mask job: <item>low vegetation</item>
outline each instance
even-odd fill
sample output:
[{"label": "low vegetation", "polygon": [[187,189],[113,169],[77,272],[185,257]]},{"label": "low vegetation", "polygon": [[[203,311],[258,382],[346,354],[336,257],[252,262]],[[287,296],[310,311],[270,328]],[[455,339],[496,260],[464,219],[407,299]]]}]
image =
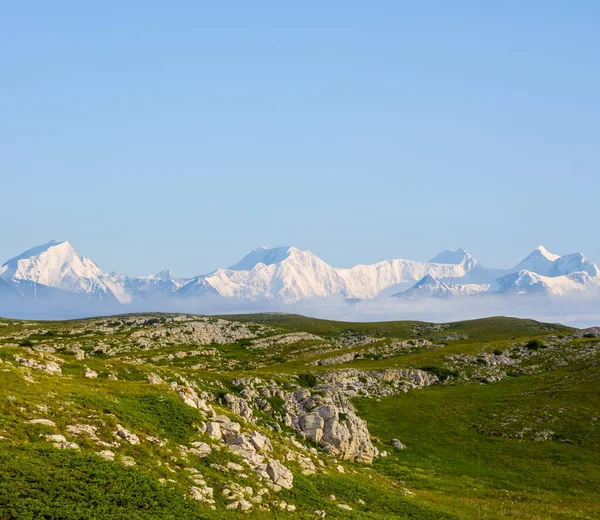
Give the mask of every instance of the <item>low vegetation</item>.
[{"label": "low vegetation", "polygon": [[57,322],[0,320],[0,519],[125,519],[248,518],[465,519],[477,518],[596,519],[600,500],[600,336],[598,329],[578,330],[558,325],[500,317],[454,323],[434,324],[419,322],[347,323],[278,314],[208,317],[166,314],[142,314]]}]

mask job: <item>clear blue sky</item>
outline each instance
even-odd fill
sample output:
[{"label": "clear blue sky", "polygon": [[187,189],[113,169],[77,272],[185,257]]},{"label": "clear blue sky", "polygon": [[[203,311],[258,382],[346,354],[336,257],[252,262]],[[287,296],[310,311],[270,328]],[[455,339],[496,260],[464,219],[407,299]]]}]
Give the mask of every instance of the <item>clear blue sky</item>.
[{"label": "clear blue sky", "polygon": [[232,2],[62,1],[4,2],[0,12],[0,260],[52,239],[66,239],[105,269],[144,275],[168,267],[184,277],[232,264],[255,246],[291,244],[310,249],[334,265],[344,266],[395,257],[427,259],[446,247],[464,246],[488,266],[509,266],[541,243],[558,254],[579,251],[600,262],[598,233],[600,178],[600,3],[595,1],[411,2]]}]

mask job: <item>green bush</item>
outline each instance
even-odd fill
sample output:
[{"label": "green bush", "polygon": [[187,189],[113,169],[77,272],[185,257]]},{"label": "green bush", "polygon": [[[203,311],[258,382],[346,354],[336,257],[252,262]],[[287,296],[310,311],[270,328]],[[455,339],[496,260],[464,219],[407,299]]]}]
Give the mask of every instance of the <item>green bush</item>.
[{"label": "green bush", "polygon": [[537,350],[541,348],[545,348],[545,346],[540,339],[531,339],[526,345],[527,348],[531,350]]},{"label": "green bush", "polygon": [[437,376],[440,381],[444,381],[450,377],[457,377],[460,372],[442,367],[431,366],[421,367],[421,370],[429,372]]},{"label": "green bush", "polygon": [[158,480],[136,468],[127,468],[115,463],[107,462],[94,455],[84,455],[76,452],[26,446],[0,447],[0,518],[25,520],[50,519],[86,520],[91,518],[100,520],[191,519],[208,518],[196,502],[184,499],[182,491],[161,485]]},{"label": "green bush", "polygon": [[299,384],[302,386],[312,388],[310,387],[315,387],[317,384],[317,379],[315,375],[310,373],[301,373],[303,374],[298,374],[298,376]]}]

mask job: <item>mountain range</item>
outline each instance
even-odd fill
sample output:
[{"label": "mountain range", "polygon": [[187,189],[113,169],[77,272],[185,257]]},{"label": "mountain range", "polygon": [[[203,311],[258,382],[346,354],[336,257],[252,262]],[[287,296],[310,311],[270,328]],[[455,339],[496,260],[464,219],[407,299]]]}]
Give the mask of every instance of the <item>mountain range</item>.
[{"label": "mountain range", "polygon": [[427,262],[398,259],[386,260],[373,264],[342,268],[333,267],[311,252],[293,247],[256,248],[232,266],[188,279],[177,278],[168,270],[144,278],[105,272],[90,259],[79,255],[68,241],[52,241],[42,245],[34,247],[7,261],[0,268],[0,295],[25,301],[32,299],[49,302],[57,298],[75,299],[81,304],[88,301],[127,305],[142,301],[149,302],[161,301],[162,308],[170,303],[211,296],[226,301],[236,301],[293,303],[318,298],[341,297],[350,301],[390,298],[410,299],[439,298],[536,293],[556,297],[600,289],[600,271],[597,265],[579,253],[562,256],[550,253],[542,245],[510,269],[485,268],[465,249],[445,250]]}]

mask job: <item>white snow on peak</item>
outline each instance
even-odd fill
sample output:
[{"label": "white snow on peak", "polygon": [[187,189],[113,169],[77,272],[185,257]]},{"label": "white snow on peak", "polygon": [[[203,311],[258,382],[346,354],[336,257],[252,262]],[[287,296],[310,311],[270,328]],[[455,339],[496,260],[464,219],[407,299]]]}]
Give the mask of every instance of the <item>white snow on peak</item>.
[{"label": "white snow on peak", "polygon": [[405,297],[435,296],[441,297],[490,293],[521,293],[540,292],[554,296],[600,287],[600,271],[597,265],[579,253],[562,256],[555,255],[540,246],[512,269],[498,270],[483,268],[464,248],[443,251],[429,262],[419,262],[403,259],[391,259],[368,265],[359,265],[349,268],[335,268],[310,251],[288,246],[271,248],[259,247],[228,269],[222,269],[187,280],[177,279],[167,270],[146,277],[106,274],[92,261],[79,255],[68,242],[52,241],[28,250],[5,263],[0,269],[0,278],[12,287],[29,284],[37,288],[42,286],[101,299],[116,299],[124,304],[139,299],[154,299],[172,296],[197,297],[208,293],[235,300],[252,300],[279,299],[286,303],[315,298],[341,297],[347,299],[373,299],[396,293]]},{"label": "white snow on peak", "polygon": [[550,274],[552,276],[559,276],[579,272],[585,272],[593,277],[600,277],[600,271],[595,263],[589,260],[583,255],[580,253],[575,253],[560,257],[554,261]]},{"label": "white snow on peak", "polygon": [[392,296],[407,299],[414,299],[426,297],[446,298],[454,296],[463,296],[481,294],[489,291],[491,285],[487,284],[460,284],[443,282],[434,278],[430,275],[426,275],[412,287],[406,291],[395,294]]},{"label": "white snow on peak", "polygon": [[228,268],[231,270],[252,270],[257,264],[261,263],[265,265],[269,265],[283,261],[288,255],[297,250],[298,249],[288,246],[283,246],[272,248],[267,248],[263,246],[260,246],[249,253],[237,263]]},{"label": "white snow on peak", "polygon": [[173,279],[173,276],[171,270],[163,270],[153,275],[152,274],[152,278],[160,280],[169,280]]},{"label": "white snow on peak", "polygon": [[583,291],[600,288],[600,279],[595,277],[590,276],[587,272],[582,271],[556,276],[544,276],[527,270],[523,270],[498,279],[491,287],[491,291],[507,293],[509,292],[526,293],[543,293],[554,296],[563,296],[570,292],[579,291]]},{"label": "white snow on peak", "polygon": [[549,252],[542,246],[540,246],[531,253],[514,267],[509,271],[512,273],[523,271],[529,271],[543,275],[550,275],[550,273],[556,260],[560,259],[560,256]]},{"label": "white snow on peak", "polygon": [[80,293],[99,298],[114,297],[113,293],[101,279],[104,275],[98,266],[89,259],[79,256],[68,241],[52,241],[45,244],[32,248],[6,262],[0,269],[0,277],[10,280],[19,281],[25,281],[75,293]]},{"label": "white snow on peak", "polygon": [[542,246],[540,246],[507,273],[515,273],[523,271],[528,271],[543,276],[554,277],[572,274],[579,272],[585,272],[591,276],[596,277],[600,276],[600,271],[595,263],[589,260],[581,253],[577,253],[561,256],[550,253]]},{"label": "white snow on peak", "polygon": [[551,253],[542,245],[541,245],[531,253],[530,257],[532,255],[538,254],[547,259],[547,260],[554,261],[560,258],[560,255],[558,255]]},{"label": "white snow on peak", "polygon": [[472,265],[440,263],[419,262],[403,259],[385,260],[371,265],[360,265],[347,269],[336,269],[337,273],[342,277],[346,284],[347,292],[346,296],[350,298],[369,299],[375,298],[386,289],[413,284],[425,276],[430,275],[437,279],[465,277]]},{"label": "white snow on peak", "polygon": [[344,283],[333,267],[326,263],[311,252],[293,247],[269,249],[262,251],[267,254],[255,263],[254,258],[245,265],[253,265],[250,269],[245,270],[239,269],[239,264],[229,269],[219,269],[203,278],[222,296],[232,298],[254,299],[273,298],[279,298],[290,302],[315,297],[326,297],[336,294],[344,294]]},{"label": "white snow on peak", "polygon": [[474,257],[467,251],[463,248],[459,248],[455,250],[449,249],[443,251],[437,255],[429,261],[431,263],[460,264],[470,259],[474,259]]}]

